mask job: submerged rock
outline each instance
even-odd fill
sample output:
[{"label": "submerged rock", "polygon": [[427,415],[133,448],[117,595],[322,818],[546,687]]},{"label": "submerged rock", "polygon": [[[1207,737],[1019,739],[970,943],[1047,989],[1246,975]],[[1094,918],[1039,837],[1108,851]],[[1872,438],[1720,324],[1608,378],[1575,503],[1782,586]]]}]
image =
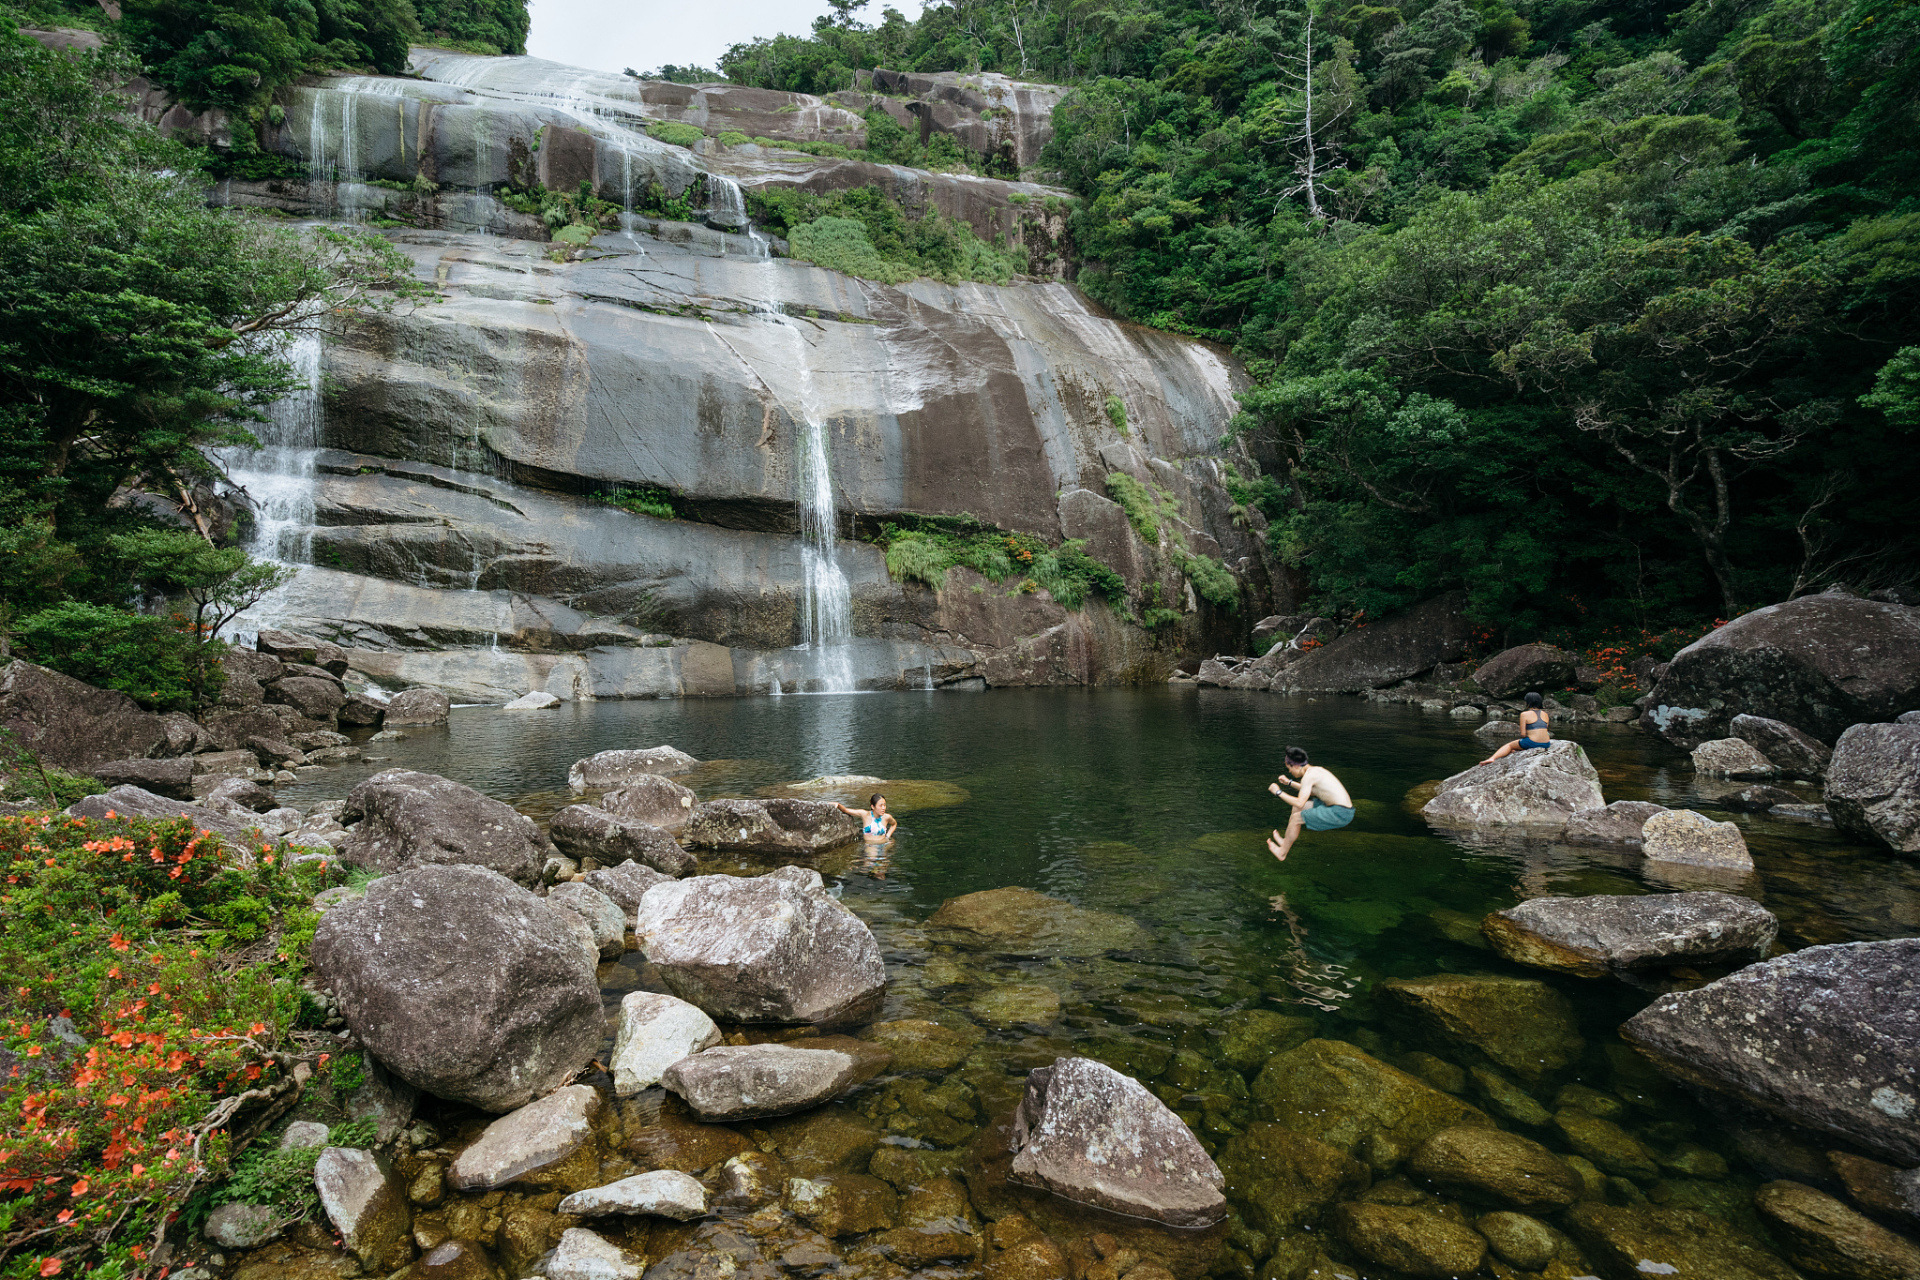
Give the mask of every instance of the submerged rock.
[{"label": "submerged rock", "polygon": [[372,882],[362,899],[337,906],[322,917],[312,947],[316,979],[333,993],[350,1028],[371,1053],[408,1083],[438,1096],[495,1111],[509,1111],[566,1083],[597,1051],[604,1027],[592,956],[580,945],[578,919],[483,867],[416,866]]},{"label": "submerged rock", "polygon": [[1798,1280],[1792,1269],[1758,1244],[1705,1214],[1691,1210],[1658,1208],[1648,1205],[1621,1207],[1599,1202],[1581,1202],[1567,1211],[1564,1221],[1570,1234],[1605,1277],[1671,1276],[1683,1280]]},{"label": "submerged rock", "polygon": [[1506,649],[1490,658],[1473,673],[1472,681],[1495,698],[1513,698],[1530,691],[1547,693],[1560,690],[1572,683],[1579,660],[1576,654],[1549,644],[1531,643]]},{"label": "submerged rock", "polygon": [[884,993],[886,976],[878,945],[867,926],[826,892],[818,872],[786,866],[761,877],[703,876],[657,884],[643,897],[634,926],[641,949],[673,993],[717,1017],[742,1023],[821,1024],[857,1021],[871,1015]]},{"label": "submerged rock", "polygon": [[613,1244],[594,1232],[583,1228],[568,1228],[563,1232],[546,1271],[547,1280],[641,1280],[646,1261]]},{"label": "submerged rock", "polygon": [[568,783],[575,794],[591,790],[606,790],[630,785],[645,775],[677,775],[690,771],[701,762],[668,744],[656,747],[634,750],[608,750],[576,761],[569,769]]},{"label": "submerged rock", "polygon": [[448,1170],[447,1183],[456,1190],[492,1190],[566,1162],[592,1140],[592,1121],[602,1105],[597,1091],[585,1085],[569,1085],[524,1106],[489,1125],[480,1138],[462,1151]]},{"label": "submerged rock", "polygon": [[1439,975],[1415,979],[1394,979],[1381,984],[1380,990],[1423,1030],[1479,1052],[1496,1065],[1531,1081],[1572,1064],[1584,1049],[1571,1002],[1544,982],[1482,973],[1478,975]]},{"label": "submerged rock", "polygon": [[1222,1173],[1181,1120],[1141,1084],[1097,1062],[1083,1058],[1059,1058],[1051,1066],[1032,1070],[1012,1130],[1013,1157],[1008,1176],[1014,1183],[1045,1189],[1075,1202],[1178,1227],[1203,1227],[1221,1221],[1226,1213]]},{"label": "submerged rock", "polygon": [[863,1174],[844,1173],[788,1179],[782,1191],[785,1210],[830,1238],[839,1238],[892,1228],[899,1220],[899,1197],[892,1187],[879,1179]]},{"label": "submerged rock", "polygon": [[1860,724],[1847,729],[1836,744],[1824,787],[1827,809],[1836,827],[1850,836],[1906,854],[1920,854],[1920,724]]},{"label": "submerged rock", "polygon": [[1357,1157],[1379,1172],[1391,1172],[1419,1145],[1442,1130],[1461,1125],[1493,1125],[1482,1111],[1370,1056],[1346,1042],[1315,1039],[1271,1059],[1251,1087],[1254,1098],[1276,1122]]},{"label": "submerged rock", "polygon": [[1634,1136],[1609,1120],[1576,1106],[1563,1105],[1554,1115],[1553,1122],[1561,1136],[1574,1151],[1607,1173],[1649,1183],[1658,1176],[1658,1161],[1654,1154]]},{"label": "submerged rock", "polygon": [[671,833],[684,832],[698,798],[692,790],[663,776],[642,774],[620,789],[607,792],[600,797],[599,808],[623,820],[640,823]]},{"label": "submerged rock", "polygon": [[1601,895],[1579,898],[1539,897],[1487,917],[1482,930],[1501,956],[1519,963],[1588,977],[1669,967],[1751,961],[1764,958],[1774,941],[1778,922],[1771,912],[1747,899],[1716,891],[1659,895]]},{"label": "submerged rock", "polygon": [[1691,757],[1695,772],[1704,776],[1750,781],[1771,778],[1778,772],[1774,765],[1751,744],[1740,738],[1730,737],[1703,742],[1692,750]]},{"label": "submerged rock", "polygon": [[707,1207],[706,1193],[700,1182],[687,1173],[671,1170],[656,1170],[628,1177],[607,1185],[571,1194],[559,1203],[558,1212],[565,1216],[590,1217],[613,1214],[654,1216],[685,1220],[704,1215]]},{"label": "submerged rock", "polygon": [[1643,828],[1642,850],[1648,861],[1678,863],[1740,871],[1751,871],[1753,864],[1740,828],[1731,822],[1716,822],[1692,810],[1681,809],[1651,816]]},{"label": "submerged rock", "polygon": [[1485,1257],[1486,1241],[1470,1228],[1426,1210],[1381,1204],[1352,1202],[1341,1205],[1334,1215],[1334,1225],[1347,1245],[1370,1261],[1406,1275],[1434,1280],[1444,1280],[1477,1272]]},{"label": "submerged rock", "polygon": [[1435,825],[1458,827],[1517,827],[1556,832],[1565,828],[1575,812],[1605,807],[1597,772],[1577,743],[1560,739],[1545,749],[1525,749],[1498,761],[1478,765],[1445,779],[1421,811]]},{"label": "submerged rock", "polygon": [[1642,845],[1645,822],[1654,815],[1670,811],[1664,806],[1650,802],[1634,801],[1615,801],[1602,808],[1581,810],[1574,813],[1561,835],[1562,839],[1573,843]]},{"label": "submerged rock", "polygon": [[1222,1147],[1218,1158],[1226,1192],[1239,1204],[1253,1227],[1278,1238],[1318,1219],[1327,1207],[1365,1191],[1370,1179],[1366,1166],[1341,1150],[1272,1122],[1256,1121]]},{"label": "submerged rock", "polygon": [[902,1071],[950,1070],[961,1065],[981,1038],[981,1032],[970,1026],[950,1027],[923,1020],[912,1019],[874,1024],[860,1033],[862,1038],[875,1042],[893,1053],[894,1069]]},{"label": "submerged rock", "polygon": [[1865,1217],[1830,1195],[1798,1183],[1777,1180],[1759,1188],[1753,1200],[1792,1262],[1809,1276],[1830,1280],[1913,1280],[1920,1277],[1920,1246]]},{"label": "submerged rock", "polygon": [[1408,1170],[1446,1194],[1515,1208],[1556,1210],[1576,1202],[1584,1188],[1580,1177],[1562,1158],[1540,1144],[1522,1136],[1483,1126],[1461,1126],[1440,1131],[1415,1150],[1408,1163]]},{"label": "submerged rock", "polygon": [[723,1036],[712,1020],[698,1008],[674,997],[646,992],[631,992],[622,998],[615,1041],[609,1066],[617,1095],[631,1096],[658,1083],[665,1070],[676,1062],[719,1044]]},{"label": "submerged rock", "polygon": [[1725,1093],[1792,1123],[1841,1138],[1882,1159],[1907,1166],[1920,1164],[1920,938],[1819,946],[1751,966],[1699,989],[1662,996],[1623,1026],[1620,1033],[1663,1072],[1681,1081]]},{"label": "submerged rock", "polygon": [[1530,1216],[1508,1211],[1498,1211],[1481,1216],[1474,1225],[1486,1240],[1495,1256],[1513,1266],[1526,1271],[1543,1271],[1558,1252],[1559,1239],[1547,1225]]},{"label": "submerged rock", "polygon": [[669,877],[679,877],[695,869],[696,861],[665,829],[617,816],[603,809],[584,805],[570,805],[556,812],[549,821],[549,836],[555,846],[574,860],[592,858],[606,866],[636,861]]},{"label": "submerged rock", "polygon": [[712,1048],[673,1063],[662,1073],[661,1084],[680,1097],[705,1121],[728,1121],[784,1115],[818,1105],[878,1073],[885,1066],[886,1054],[872,1057],[831,1049],[800,1048],[788,1045],[764,1044]]},{"label": "submerged rock", "polygon": [[859,836],[859,823],[831,802],[776,798],[760,800],[737,799],[712,801],[697,806],[688,820],[685,836],[690,846],[738,853],[808,855],[846,843]]},{"label": "submerged rock", "polygon": [[1800,804],[1800,796],[1783,788],[1761,784],[1755,784],[1718,798],[1718,804],[1730,810],[1741,812],[1767,812],[1780,805],[1794,806]]},{"label": "submerged rock", "polygon": [[418,865],[467,864],[486,868],[527,886],[538,882],[545,860],[556,851],[531,819],[471,788],[437,775],[395,768],[373,775],[350,792],[339,819],[350,828],[338,851],[354,864],[387,873]]},{"label": "submerged rock", "polygon": [[1777,770],[1792,776],[1812,780],[1824,775],[1832,753],[1825,744],[1787,723],[1759,716],[1741,714],[1733,717],[1729,723],[1730,735],[1752,744]]},{"label": "submerged rock", "polygon": [[1254,1074],[1275,1054],[1298,1047],[1313,1035],[1315,1021],[1307,1017],[1283,1014],[1267,1009],[1251,1009],[1229,1014],[1218,1027],[1218,1047],[1221,1060],[1234,1070],[1246,1075]]},{"label": "submerged rock", "polygon": [[935,940],[972,949],[1022,954],[1085,956],[1146,946],[1151,938],[1145,929],[1127,917],[1076,906],[1023,887],[1006,887],[948,899],[925,924]]}]

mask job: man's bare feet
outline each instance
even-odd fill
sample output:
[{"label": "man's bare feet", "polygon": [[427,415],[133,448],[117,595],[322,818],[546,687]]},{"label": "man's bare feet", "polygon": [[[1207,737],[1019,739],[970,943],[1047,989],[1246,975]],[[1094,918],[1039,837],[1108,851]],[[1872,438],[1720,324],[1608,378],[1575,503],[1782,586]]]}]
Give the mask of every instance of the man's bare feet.
[{"label": "man's bare feet", "polygon": [[1289,851],[1287,843],[1276,830],[1266,842],[1266,846],[1276,859],[1285,862]]}]

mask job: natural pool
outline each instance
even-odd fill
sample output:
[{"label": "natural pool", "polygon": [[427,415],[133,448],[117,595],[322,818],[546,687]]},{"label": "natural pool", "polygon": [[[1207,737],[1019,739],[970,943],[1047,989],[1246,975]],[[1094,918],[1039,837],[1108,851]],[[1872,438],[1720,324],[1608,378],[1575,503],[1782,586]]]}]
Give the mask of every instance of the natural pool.
[{"label": "natural pool", "polygon": [[[1024,1072],[1067,1053],[1097,1057],[1148,1082],[1226,1164],[1236,1216],[1217,1274],[1307,1276],[1324,1248],[1347,1274],[1397,1274],[1362,1265],[1329,1228],[1326,1204],[1343,1199],[1426,1209],[1466,1224],[1495,1203],[1442,1197],[1404,1177],[1389,1141],[1357,1144],[1372,1186],[1283,1194],[1256,1177],[1264,1060],[1311,1037],[1345,1041],[1490,1114],[1501,1126],[1602,1165],[1586,1195],[1637,1217],[1614,1224],[1642,1252],[1670,1249],[1678,1275],[1780,1275],[1750,1193],[1770,1177],[1832,1182],[1815,1149],[1764,1127],[1709,1113],[1659,1082],[1613,1032],[1651,997],[1622,983],[1557,977],[1503,963],[1478,940],[1480,918],[1527,897],[1721,887],[1759,899],[1781,919],[1781,949],[1920,933],[1920,867],[1814,827],[1716,810],[1682,752],[1619,725],[1568,725],[1599,767],[1608,799],[1647,799],[1741,822],[1758,874],[1735,886],[1649,877],[1636,853],[1543,843],[1478,846],[1431,832],[1403,800],[1413,786],[1461,770],[1487,753],[1468,723],[1401,705],[1188,688],[571,704],[547,713],[457,708],[449,726],[366,748],[390,758],[329,771],[286,792],[296,806],[339,796],[374,769],[403,766],[447,775],[543,818],[564,803],[567,766],[594,751],[670,743],[709,763],[682,779],[704,798],[756,794],[820,774],[861,774],[950,785],[894,788],[900,835],[881,854],[843,848],[817,865],[877,935],[890,970],[884,1021],[927,1020],[954,1032],[915,1069],[882,1076],[814,1119],[736,1126],[799,1172],[876,1173],[906,1191],[913,1178],[964,1172],[962,1157],[990,1120],[1017,1102]],[[1139,935],[964,946],[922,927],[945,899],[1015,885],[1138,922]],[[1481,973],[1539,981],[1512,1027],[1491,1029],[1479,1047],[1418,1022],[1381,988],[1388,980]],[[1284,866],[1261,848],[1285,808],[1265,793],[1286,744],[1301,744],[1357,797],[1358,819],[1347,831],[1307,835]],[[721,1225],[740,1238],[734,1261],[773,1260],[808,1230],[745,1199],[730,1224],[654,1226],[628,1242],[657,1263],[712,1252]],[[619,1108],[632,1170],[659,1161],[637,1134],[673,1118],[676,1102]],[[1540,1274],[1565,1277],[1619,1269],[1610,1244],[1562,1244]],[[602,972],[610,1009],[634,984],[664,990],[635,954]],[[1009,1278],[1013,1249],[991,1233],[973,1264]],[[836,1252],[879,1268],[887,1255],[854,1233]],[[971,1216],[1001,1216],[975,1171]],[[1685,1214],[1702,1213],[1736,1235],[1708,1232]],[[709,871],[763,869],[708,861]]]}]

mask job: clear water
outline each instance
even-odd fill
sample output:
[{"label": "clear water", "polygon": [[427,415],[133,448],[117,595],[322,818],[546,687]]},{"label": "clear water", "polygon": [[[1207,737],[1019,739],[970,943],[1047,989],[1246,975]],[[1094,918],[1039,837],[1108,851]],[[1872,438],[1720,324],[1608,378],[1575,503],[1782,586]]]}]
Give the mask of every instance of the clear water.
[{"label": "clear water", "polygon": [[[1507,965],[1476,941],[1481,917],[1534,895],[1656,892],[1685,886],[1648,877],[1633,854],[1544,843],[1487,848],[1433,834],[1403,801],[1410,788],[1465,768],[1486,753],[1467,723],[1401,706],[1224,691],[1158,688],[573,704],[543,714],[457,708],[450,725],[364,748],[385,758],[325,772],[286,792],[294,805],[341,795],[375,768],[406,766],[449,775],[541,817],[574,799],[564,791],[568,764],[601,749],[672,744],[708,762],[685,779],[704,798],[756,794],[820,774],[867,774],[895,780],[900,835],[878,855],[857,847],[825,855],[819,869],[876,932],[890,971],[885,1019],[919,1018],[975,1028],[985,1038],[966,1066],[925,1079],[964,1082],[963,1122],[902,1130],[909,1146],[957,1151],[1018,1097],[1023,1072],[1064,1053],[1135,1059],[1135,1071],[1176,1108],[1192,1088],[1176,1050],[1208,1061],[1219,1051],[1211,1029],[1234,1010],[1264,1008],[1314,1019],[1314,1034],[1348,1041],[1401,1066],[1415,1050],[1471,1067],[1459,1046],[1416,1039],[1390,1019],[1376,988],[1386,978],[1485,971],[1542,979],[1573,1000],[1588,1048],[1572,1067],[1534,1090],[1549,1112],[1565,1083],[1639,1096],[1623,1125],[1662,1153],[1696,1142],[1729,1162],[1724,1177],[1665,1172],[1608,1195],[1704,1210],[1765,1249],[1749,1206],[1752,1188],[1779,1174],[1681,1095],[1650,1091],[1624,1066],[1614,1029],[1651,997],[1621,982],[1568,979]],[[1608,797],[1697,806],[1744,827],[1759,873],[1742,889],[1780,916],[1782,947],[1906,936],[1920,928],[1920,865],[1851,845],[1829,830],[1710,809],[1684,754],[1623,726],[1577,726],[1575,733],[1600,769]],[[970,953],[932,942],[921,925],[947,898],[1015,884],[1140,922],[1152,941],[1137,950],[1078,958]],[[1358,801],[1355,825],[1337,833],[1307,833],[1284,866],[1261,847],[1284,808],[1264,791],[1287,744],[1301,744],[1339,775]],[[1258,1116],[1244,1095],[1251,1078],[1209,1061],[1210,1078],[1241,1098],[1217,1113],[1183,1112],[1212,1150]],[[1012,987],[1052,991],[1059,1008],[1023,1022],[999,1023],[976,1002]],[[886,1109],[903,1080],[882,1077],[845,1104],[893,1128]],[[918,807],[910,779],[958,785],[960,802]],[[625,983],[662,988],[634,954],[607,992],[610,1009]],[[1257,1275],[1260,1243],[1239,1232],[1235,1247]],[[707,871],[756,871],[727,859],[707,859]],[[1551,1130],[1521,1130],[1565,1152]],[[695,1247],[657,1239],[649,1249]]]}]

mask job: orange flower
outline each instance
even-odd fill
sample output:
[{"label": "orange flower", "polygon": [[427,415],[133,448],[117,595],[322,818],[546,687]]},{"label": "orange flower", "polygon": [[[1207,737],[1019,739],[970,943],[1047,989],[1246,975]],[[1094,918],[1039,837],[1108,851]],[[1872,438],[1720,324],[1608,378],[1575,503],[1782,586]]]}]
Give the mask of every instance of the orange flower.
[{"label": "orange flower", "polygon": [[46,1277],[57,1275],[62,1269],[63,1265],[61,1259],[54,1257],[47,1257],[42,1259],[39,1269],[39,1276]]},{"label": "orange flower", "polygon": [[120,933],[116,932],[110,939],[110,946],[114,949],[120,951],[124,951],[129,948],[129,944]]}]

